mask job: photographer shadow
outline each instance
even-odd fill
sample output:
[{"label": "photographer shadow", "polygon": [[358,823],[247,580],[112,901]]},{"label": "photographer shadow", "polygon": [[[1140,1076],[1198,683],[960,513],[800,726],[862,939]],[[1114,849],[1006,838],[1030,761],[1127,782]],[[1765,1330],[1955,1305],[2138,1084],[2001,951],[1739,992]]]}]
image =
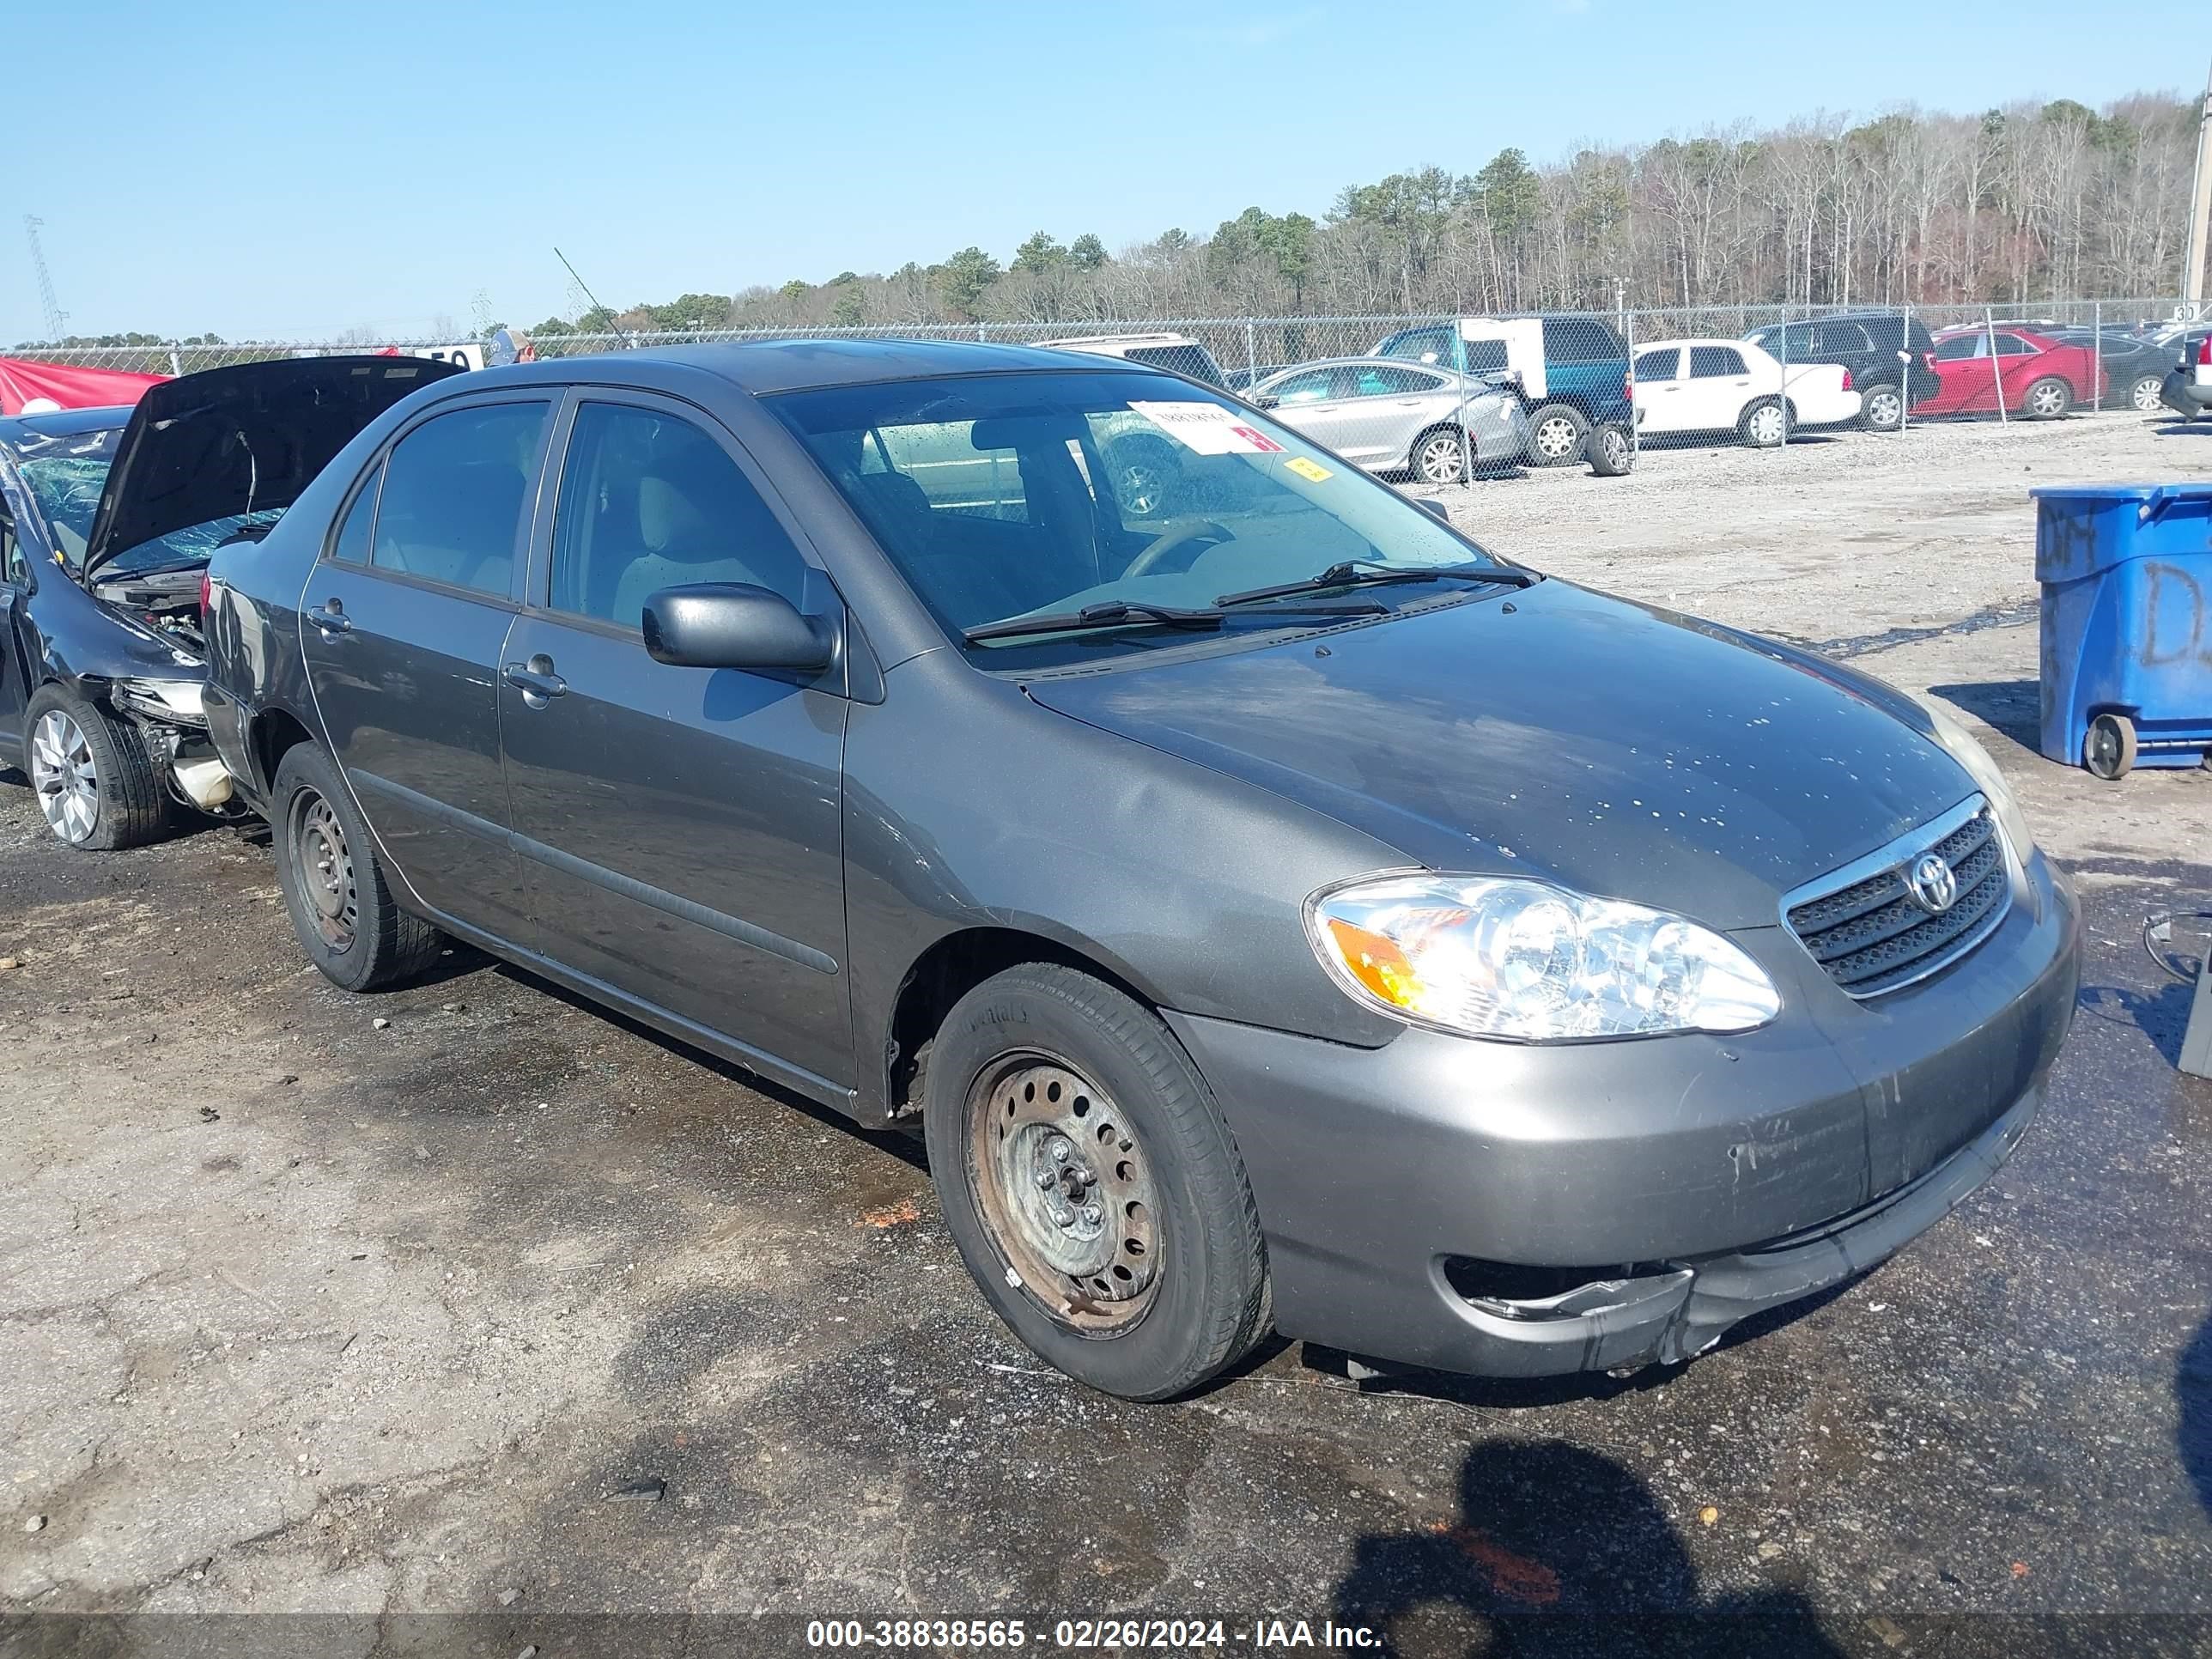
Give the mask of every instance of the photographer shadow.
[{"label": "photographer shadow", "polygon": [[1442,1656],[1692,1656],[1710,1659],[1741,1655],[1842,1656],[1803,1595],[1789,1588],[1705,1596],[1686,1547],[1644,1480],[1609,1458],[1565,1443],[1491,1440],[1471,1448],[1462,1465],[1459,1516],[1424,1533],[1368,1535],[1356,1545],[1352,1567],[1337,1588],[1334,1619],[1340,1626],[1364,1626],[1382,1638],[1382,1651],[1407,1659],[1442,1659]]}]

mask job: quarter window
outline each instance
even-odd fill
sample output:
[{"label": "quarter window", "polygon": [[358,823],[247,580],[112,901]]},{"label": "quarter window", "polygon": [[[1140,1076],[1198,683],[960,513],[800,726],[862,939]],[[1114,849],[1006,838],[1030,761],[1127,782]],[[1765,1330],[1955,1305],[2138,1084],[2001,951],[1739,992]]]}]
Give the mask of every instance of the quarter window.
[{"label": "quarter window", "polygon": [[551,568],[551,608],[634,628],[640,625],[645,599],[662,588],[698,583],[750,584],[801,602],[804,559],[757,491],[721,446],[690,420],[631,405],[586,403],[576,414],[557,501]]},{"label": "quarter window", "polygon": [[1689,371],[1691,378],[1717,378],[1743,375],[1747,372],[1741,351],[1730,347],[1692,347],[1689,355]]},{"label": "quarter window", "polygon": [[383,465],[380,461],[369,473],[358,489],[333,542],[330,556],[342,562],[360,564],[367,560]]},{"label": "quarter window", "polygon": [[534,476],[549,405],[541,401],[467,407],[434,416],[402,438],[388,459],[375,515],[371,564],[377,568],[503,598],[509,591],[522,511]]}]

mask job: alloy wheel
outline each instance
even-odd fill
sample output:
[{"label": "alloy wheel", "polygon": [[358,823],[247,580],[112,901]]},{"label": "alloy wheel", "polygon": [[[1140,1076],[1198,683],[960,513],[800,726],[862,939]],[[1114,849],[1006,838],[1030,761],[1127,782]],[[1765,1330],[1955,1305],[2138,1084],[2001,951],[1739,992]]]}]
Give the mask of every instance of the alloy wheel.
[{"label": "alloy wheel", "polygon": [[1121,469],[1121,496],[1129,512],[1140,520],[1156,516],[1164,500],[1165,491],[1164,481],[1157,467],[1145,462],[1131,462]]},{"label": "alloy wheel", "polygon": [[1573,422],[1563,416],[1553,416],[1539,425],[1532,437],[1537,452],[1551,462],[1565,461],[1575,454],[1582,441],[1581,434]]},{"label": "alloy wheel", "polygon": [[325,944],[335,950],[345,950],[354,942],[359,919],[359,900],[356,872],[344,829],[330,803],[319,794],[303,791],[293,810],[292,847],[295,864],[308,904],[310,918]]},{"label": "alloy wheel", "polygon": [[1462,440],[1455,434],[1439,433],[1425,439],[1418,453],[1416,470],[1425,482],[1441,484],[1456,483],[1462,478],[1463,469]]},{"label": "alloy wheel", "polygon": [[2054,386],[2045,383],[2033,388],[2029,400],[2030,412],[2039,417],[2052,417],[2062,412],[2066,403],[2063,392]]},{"label": "alloy wheel", "polygon": [[1118,1334],[1140,1320],[1156,1298],[1161,1267],[1159,1208],[1146,1155],[1126,1119],[1106,1093],[1062,1060],[1032,1052],[1006,1057],[978,1078],[969,1100],[968,1176],[979,1216],[1006,1260],[1008,1285],[1026,1291],[1058,1322],[1086,1335]]},{"label": "alloy wheel", "polygon": [[2139,412],[2154,413],[2163,406],[2162,383],[2159,379],[2146,378],[2138,380],[2131,389],[2130,400],[2133,408]]},{"label": "alloy wheel", "polygon": [[66,842],[79,846],[89,840],[97,827],[100,806],[97,770],[84,731],[70,715],[56,708],[41,717],[33,732],[30,755],[32,780],[43,814],[53,832]]},{"label": "alloy wheel", "polygon": [[1887,430],[1900,424],[1903,410],[1902,398],[1895,391],[1888,388],[1878,388],[1868,395],[1866,413],[1868,422],[1877,430]]}]

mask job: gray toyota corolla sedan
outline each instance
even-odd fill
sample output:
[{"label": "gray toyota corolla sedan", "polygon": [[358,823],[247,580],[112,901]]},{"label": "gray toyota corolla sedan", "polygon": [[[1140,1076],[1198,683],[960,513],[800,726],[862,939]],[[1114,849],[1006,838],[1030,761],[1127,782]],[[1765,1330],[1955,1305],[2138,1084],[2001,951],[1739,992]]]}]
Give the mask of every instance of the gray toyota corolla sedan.
[{"label": "gray toyota corolla sedan", "polygon": [[[445,934],[484,948],[870,1125],[919,1118],[946,1223],[985,1297],[1039,1355],[1103,1390],[1156,1399],[1195,1386],[1273,1328],[1382,1361],[1521,1376],[1684,1360],[1741,1320],[1881,1261],[1989,1178],[2032,1121],[2075,1001],[2077,910],[1986,757],[1960,730],[1875,681],[1784,647],[1545,578],[1498,557],[1266,415],[1164,371],[987,344],[793,342],[614,355],[456,376],[410,397],[361,433],[265,538],[217,554],[210,587],[210,732],[272,830],[283,890],[306,951],[339,985],[362,990],[421,969]],[[1135,497],[1117,489],[1132,444],[1156,459]]]}]

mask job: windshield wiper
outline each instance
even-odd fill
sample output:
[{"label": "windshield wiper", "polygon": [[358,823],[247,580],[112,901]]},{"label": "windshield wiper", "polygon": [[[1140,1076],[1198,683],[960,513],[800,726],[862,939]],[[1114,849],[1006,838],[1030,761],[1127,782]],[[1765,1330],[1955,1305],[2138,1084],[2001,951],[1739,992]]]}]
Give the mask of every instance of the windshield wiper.
[{"label": "windshield wiper", "polygon": [[1218,606],[1233,606],[1332,588],[1435,580],[1449,579],[1528,586],[1534,578],[1526,573],[1492,564],[1471,563],[1413,568],[1378,565],[1370,561],[1344,561],[1331,566],[1310,578],[1220,595],[1216,601]]},{"label": "windshield wiper", "polygon": [[[1077,611],[1014,617],[966,630],[962,637],[969,643],[1018,636],[1147,624],[1195,629],[1219,629],[1224,620],[1224,612],[1214,607],[1178,608],[1134,601],[1107,600],[1086,605]],[[1322,616],[1384,615],[1383,607],[1370,603],[1289,607],[1285,609]]]}]

